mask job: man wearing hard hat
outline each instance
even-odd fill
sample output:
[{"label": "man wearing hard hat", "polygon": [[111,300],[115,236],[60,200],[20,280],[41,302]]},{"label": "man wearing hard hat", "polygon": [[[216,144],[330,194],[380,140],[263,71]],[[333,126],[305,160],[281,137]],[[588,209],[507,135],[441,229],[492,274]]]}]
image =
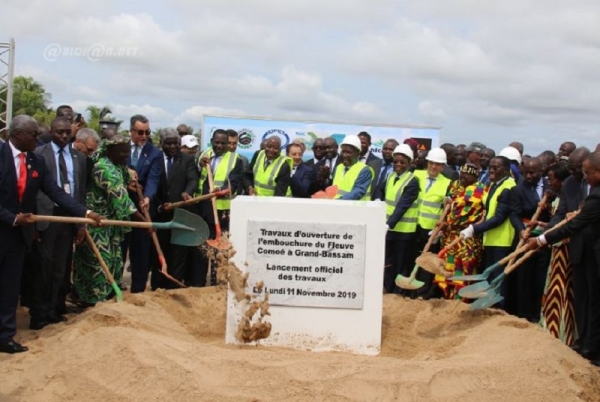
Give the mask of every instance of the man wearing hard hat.
[{"label": "man wearing hard hat", "polygon": [[[426,158],[427,162],[427,169],[414,171],[414,176],[418,179],[420,187],[419,197],[417,201],[418,205],[417,224],[417,248],[422,249],[427,241],[429,234],[435,227],[443,211],[443,204],[449,188],[451,180],[441,174],[447,163],[447,157],[445,151],[441,148],[432,148],[429,152]],[[418,279],[423,281],[427,284],[423,288],[423,295],[425,299],[431,296],[427,291],[438,288],[431,286],[434,275],[421,269]]]},{"label": "man wearing hard hat", "polygon": [[341,143],[341,154],[342,164],[339,164],[334,171],[333,180],[333,185],[338,187],[338,193],[335,198],[346,200],[370,200],[371,190],[371,185],[374,175],[372,169],[362,162],[358,160],[361,149],[361,142],[358,136],[354,135],[347,135]]},{"label": "man wearing hard hat", "polygon": [[417,227],[418,206],[417,201],[420,190],[418,180],[414,178],[414,173],[409,170],[414,154],[410,146],[406,144],[396,145],[393,154],[393,172],[388,175],[384,185],[380,190],[380,198],[385,200],[388,231],[386,237],[385,257],[386,267],[384,274],[384,288],[387,293],[400,293],[400,289],[395,285],[394,280],[397,275],[409,276],[407,269],[414,264],[415,234]]}]

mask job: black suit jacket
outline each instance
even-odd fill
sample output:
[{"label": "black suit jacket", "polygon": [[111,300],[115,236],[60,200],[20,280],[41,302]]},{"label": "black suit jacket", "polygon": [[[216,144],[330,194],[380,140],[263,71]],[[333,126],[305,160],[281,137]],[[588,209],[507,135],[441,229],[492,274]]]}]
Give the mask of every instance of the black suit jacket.
[{"label": "black suit jacket", "polygon": [[459,173],[449,165],[446,165],[444,169],[442,170],[441,174],[452,181],[455,181],[459,179]]},{"label": "black suit jacket", "polygon": [[[564,219],[567,213],[575,211],[579,208],[584,198],[583,193],[583,182],[576,179],[572,176],[569,176],[563,183],[560,195],[559,204],[555,214],[550,221],[546,228],[546,230],[552,227]],[[582,261],[583,247],[583,238],[581,232],[576,232],[571,235],[569,242],[569,261],[573,264],[578,264]]]},{"label": "black suit jacket", "polygon": [[[157,200],[159,205],[167,202],[172,203],[183,200],[182,193],[186,193],[193,196],[198,184],[198,173],[195,164],[194,157],[190,155],[179,152],[174,156],[173,163],[169,177],[167,175],[164,163],[162,163],[163,168],[161,172],[157,196]],[[159,221],[170,221],[173,215],[172,211],[163,211],[158,215]],[[161,151],[161,160],[164,162],[164,153]]]},{"label": "black suit jacket", "polygon": [[291,192],[293,197],[298,198],[309,198],[314,192],[314,182],[315,178],[313,169],[305,163],[301,162],[296,168],[296,170],[293,176],[291,176],[290,183]]},{"label": "black suit jacket", "polygon": [[382,160],[382,163],[378,171],[374,171],[374,175],[375,179],[372,185],[373,189],[372,194],[372,200],[378,199],[383,200],[385,199],[385,187],[387,176],[388,175],[393,172],[393,162],[390,162],[390,165],[386,175],[384,171],[381,170],[385,163],[386,162]]},{"label": "black suit jacket", "polygon": [[323,181],[319,181],[319,170],[322,166],[326,166],[327,158],[324,158],[314,165],[315,181],[315,191],[324,190],[328,187],[332,185],[333,179],[333,174],[338,165],[342,164],[342,160],[341,155],[337,154],[337,158],[335,163],[333,167],[330,171],[330,178],[328,178]]},{"label": "black suit jacket", "polygon": [[364,162],[367,166],[371,167],[374,173],[374,177],[377,177],[378,173],[381,168],[382,163],[382,159],[374,155],[373,153],[369,152],[366,161]]},{"label": "black suit jacket", "polygon": [[[74,173],[73,174],[75,183],[75,192],[71,195],[75,200],[81,204],[85,204],[86,190],[87,181],[86,178],[87,169],[86,156],[82,153],[76,150],[70,145],[68,145],[71,156]],[[56,181],[57,179],[57,169],[54,151],[52,147],[52,143],[47,143],[37,148],[35,153],[43,158],[51,176]],[[43,191],[39,191],[37,197],[37,213],[41,215],[53,215],[54,209],[54,203]],[[40,231],[46,230],[49,226],[49,222],[40,222],[36,224],[36,229]]]},{"label": "black suit jacket", "polygon": [[[572,241],[577,234],[580,241],[581,246],[592,247],[595,258],[595,266],[600,276],[600,187],[596,187],[591,190],[589,195],[583,203],[580,213],[572,219],[565,225],[549,233],[545,236],[548,244],[552,244],[564,239],[570,237]],[[581,263],[582,257],[579,254],[577,263]],[[573,263],[571,255],[569,255],[571,262]]]},{"label": "black suit jacket", "polygon": [[75,216],[84,217],[87,210],[85,206],[78,203],[61,189],[52,177],[42,157],[32,152],[28,152],[26,157],[27,171],[27,178],[25,190],[21,204],[18,200],[17,185],[17,179],[13,156],[9,145],[5,143],[0,145],[0,250],[8,245],[7,238],[15,235],[15,231],[21,232],[24,237],[26,244],[30,245],[33,238],[33,225],[25,225],[20,228],[15,228],[13,224],[18,213],[36,213],[36,200],[38,191],[42,190],[52,201]]},{"label": "black suit jacket", "polygon": [[[511,199],[511,209],[517,219],[511,219],[512,224],[518,232],[525,230],[525,226],[522,219],[526,219],[530,220],[534,215],[539,203],[541,200],[537,193],[537,184],[532,186],[524,180],[516,185],[512,190]],[[545,222],[549,222],[550,216],[548,209],[544,209],[538,219],[539,220]],[[543,193],[549,190],[549,185],[546,179],[542,177],[543,185]]]}]

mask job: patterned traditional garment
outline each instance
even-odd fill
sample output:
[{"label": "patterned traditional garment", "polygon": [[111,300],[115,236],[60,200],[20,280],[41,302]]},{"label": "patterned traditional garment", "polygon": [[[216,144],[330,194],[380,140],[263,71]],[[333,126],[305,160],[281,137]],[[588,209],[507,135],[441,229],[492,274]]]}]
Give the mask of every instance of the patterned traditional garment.
[{"label": "patterned traditional garment", "polygon": [[[452,208],[446,219],[447,226],[442,239],[442,245],[448,244],[460,235],[460,231],[479,221],[483,215],[484,209],[482,200],[485,188],[483,184],[478,182],[465,188],[459,185],[459,181],[454,181],[450,187],[449,194],[453,201]],[[481,236],[474,236],[467,240],[461,242],[447,252],[445,269],[452,275],[458,276],[473,274],[481,262],[483,251],[483,242]],[[464,281],[451,281],[437,274],[434,281],[443,292],[445,299],[459,299],[458,290],[464,286]]]},{"label": "patterned traditional garment", "polygon": [[[564,241],[552,246],[552,255],[542,302],[542,311],[540,323],[547,331],[567,345],[571,345],[578,339],[573,301],[574,300],[573,277],[572,267],[569,263],[568,256],[568,241]],[[554,202],[557,204],[558,200]]]},{"label": "patterned traditional garment", "polygon": [[[94,156],[93,183],[87,192],[86,201],[87,207],[109,219],[120,220],[129,220],[130,215],[137,210],[128,196],[125,183],[129,182],[129,174],[125,166],[116,166],[104,155],[106,147],[102,147]],[[91,304],[107,299],[112,289],[102,270],[97,258],[86,242],[76,247],[74,255],[74,275],[73,279],[75,291],[81,299]],[[103,227],[88,227],[88,231],[118,284],[122,278],[123,274],[122,268],[123,264],[120,245],[124,235],[130,228],[114,226],[107,226]]]}]

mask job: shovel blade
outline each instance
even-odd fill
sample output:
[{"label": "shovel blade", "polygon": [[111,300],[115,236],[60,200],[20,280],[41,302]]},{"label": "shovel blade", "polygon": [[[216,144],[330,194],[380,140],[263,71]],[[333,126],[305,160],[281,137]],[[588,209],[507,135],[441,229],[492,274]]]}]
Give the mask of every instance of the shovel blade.
[{"label": "shovel blade", "polygon": [[487,296],[492,287],[487,281],[481,281],[483,282],[476,283],[465,287],[459,290],[459,296],[463,298],[470,299],[476,299]]},{"label": "shovel blade", "polygon": [[504,299],[502,296],[496,292],[492,292],[487,295],[476,300],[470,304],[469,309],[472,310],[483,309],[492,307]]},{"label": "shovel blade", "polygon": [[171,242],[173,244],[185,246],[198,246],[205,242],[209,235],[209,229],[207,224],[200,216],[180,208],[177,208],[174,213],[174,217],[172,221]]},{"label": "shovel blade", "polygon": [[468,275],[467,275],[459,277],[453,277],[449,278],[450,280],[471,281],[482,281],[487,280],[490,275],[492,272],[500,267],[500,264],[496,263],[483,270],[485,271],[480,274]]},{"label": "shovel blade", "polygon": [[445,261],[433,253],[427,252],[417,257],[415,263],[420,267],[426,271],[433,274],[438,275],[446,276],[446,270],[444,269],[445,265]]},{"label": "shovel blade", "polygon": [[411,278],[400,275],[398,275],[395,280],[395,283],[399,288],[407,290],[414,290],[419,289],[424,286],[424,282],[414,279],[411,280]]}]

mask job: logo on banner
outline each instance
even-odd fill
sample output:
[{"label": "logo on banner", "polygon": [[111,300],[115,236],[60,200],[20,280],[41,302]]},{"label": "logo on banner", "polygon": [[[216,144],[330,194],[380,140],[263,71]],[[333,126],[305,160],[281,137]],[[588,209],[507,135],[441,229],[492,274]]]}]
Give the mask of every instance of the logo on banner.
[{"label": "logo on banner", "polygon": [[418,150],[430,150],[432,147],[432,139],[430,138],[418,138],[412,137],[410,138],[418,142]]},{"label": "logo on banner", "polygon": [[263,135],[262,139],[263,141],[267,138],[273,135],[274,135],[278,136],[281,140],[282,145],[282,149],[286,148],[290,141],[288,134],[284,131],[279,129],[271,129],[273,130],[269,130]]},{"label": "logo on banner", "polygon": [[249,129],[244,128],[239,130],[238,131],[238,147],[242,149],[250,149],[252,146],[254,142],[255,136],[253,132]]}]

